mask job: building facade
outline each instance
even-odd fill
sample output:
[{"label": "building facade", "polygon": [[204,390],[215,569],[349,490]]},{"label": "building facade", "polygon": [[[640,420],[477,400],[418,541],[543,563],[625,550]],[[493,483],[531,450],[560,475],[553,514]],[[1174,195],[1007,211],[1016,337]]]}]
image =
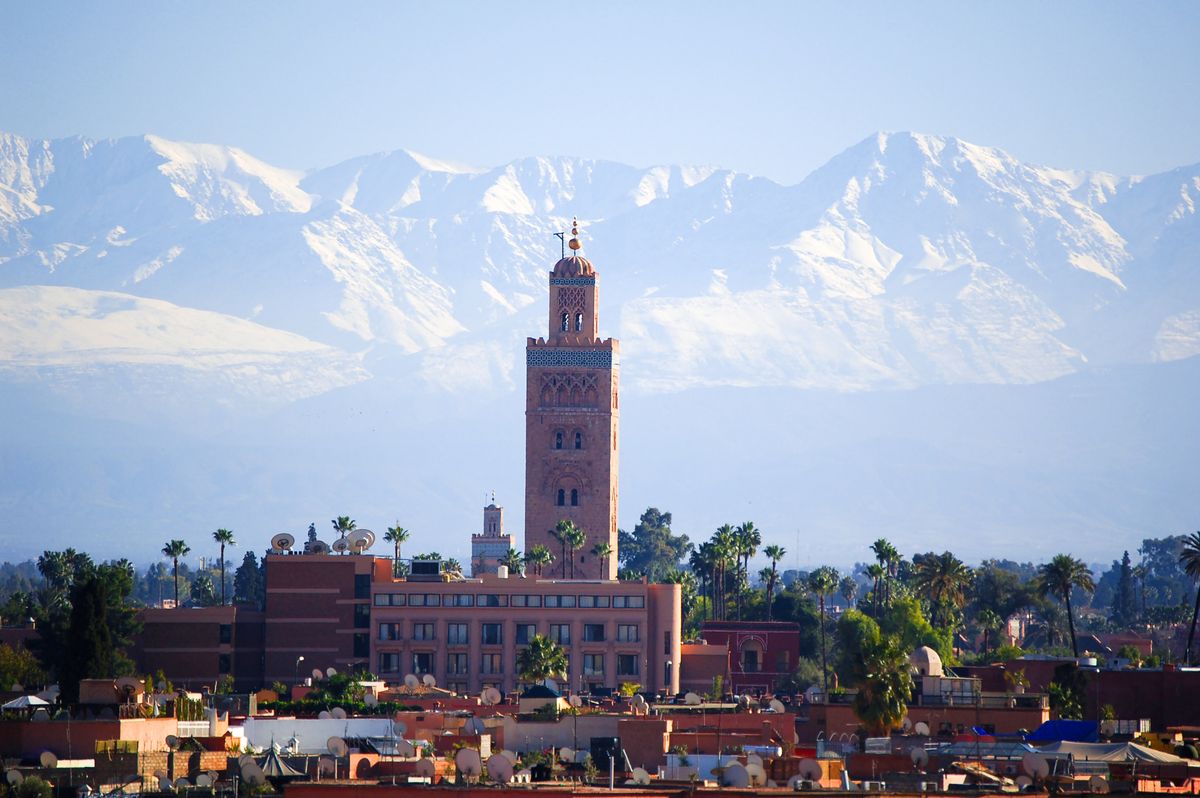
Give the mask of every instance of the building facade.
[{"label": "building facade", "polygon": [[[598,276],[590,261],[580,255],[577,229],[572,228],[571,255],[558,261],[549,275],[548,336],[527,341],[525,551],[541,543],[557,553],[559,546],[552,533],[560,520],[572,520],[586,535],[586,544],[575,556],[575,577],[614,580],[617,572],[618,446],[619,420],[619,341],[599,338],[598,305]],[[591,549],[600,542],[608,542],[613,554],[605,559],[590,555]]]},{"label": "building facade", "polygon": [[135,641],[132,653],[141,673],[153,674],[161,670],[177,686],[198,690],[205,686],[213,688],[222,677],[231,676],[237,691],[257,690],[264,685],[264,613],[255,608],[229,605],[203,608],[145,608],[137,614],[143,626]]},{"label": "building facade", "polygon": [[511,549],[515,548],[515,536],[504,532],[503,515],[503,508],[496,505],[494,500],[484,508],[484,522],[482,534],[472,534],[471,574],[475,577],[497,573],[500,560]]},{"label": "building facade", "polygon": [[735,693],[770,693],[793,672],[800,652],[800,627],[797,623],[773,621],[706,621],[702,626],[702,637],[709,646],[725,647],[729,661],[726,674],[726,688]]}]

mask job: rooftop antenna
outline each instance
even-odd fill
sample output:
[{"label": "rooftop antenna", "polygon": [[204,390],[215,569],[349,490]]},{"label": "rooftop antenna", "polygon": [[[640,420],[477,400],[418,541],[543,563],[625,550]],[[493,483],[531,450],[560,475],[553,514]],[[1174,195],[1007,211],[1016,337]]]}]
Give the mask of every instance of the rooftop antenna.
[{"label": "rooftop antenna", "polygon": [[559,231],[552,234],[560,239],[560,249],[561,251],[560,258],[565,258],[565,239],[566,231]]}]

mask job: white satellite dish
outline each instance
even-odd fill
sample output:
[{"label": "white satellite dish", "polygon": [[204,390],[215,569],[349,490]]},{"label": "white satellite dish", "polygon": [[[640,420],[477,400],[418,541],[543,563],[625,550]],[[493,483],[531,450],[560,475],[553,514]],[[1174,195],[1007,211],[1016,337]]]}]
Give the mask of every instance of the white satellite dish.
[{"label": "white satellite dish", "polygon": [[909,717],[905,716],[902,720],[900,725],[900,729],[902,733],[907,734],[912,731],[913,723]]},{"label": "white satellite dish", "polygon": [[409,673],[404,678],[404,682],[405,686],[411,689],[414,689],[420,685],[420,681],[416,675]]},{"label": "white satellite dish", "polygon": [[786,712],[786,706],[778,699],[772,698],[769,704],[770,708],[776,713],[782,714]]},{"label": "white satellite dish", "polygon": [[252,786],[261,786],[266,782],[265,774],[261,768],[256,765],[242,774],[245,781]]},{"label": "white satellite dish", "polygon": [[416,750],[412,743],[404,739],[399,739],[397,742],[396,747],[398,754],[403,757],[410,758],[416,755]]},{"label": "white satellite dish", "polygon": [[379,700],[377,696],[373,693],[366,693],[363,698],[364,704],[369,707],[375,707],[379,705]]},{"label": "white satellite dish", "polygon": [[425,686],[430,688],[435,687],[437,683],[434,674],[427,673],[422,676],[422,682]]},{"label": "white satellite dish", "polygon": [[329,753],[336,757],[345,757],[348,752],[348,746],[342,737],[333,736],[327,740],[327,749]]},{"label": "white satellite dish", "polygon": [[745,767],[750,779],[752,786],[765,786],[766,782],[766,776],[765,771],[761,764],[748,764]]},{"label": "white satellite dish", "polygon": [[919,736],[930,736],[930,726],[924,721],[918,721],[914,724],[913,729],[914,733]]},{"label": "white satellite dish", "polygon": [[186,777],[180,777],[174,781],[173,785],[177,790],[184,789],[192,785]]},{"label": "white satellite dish", "polygon": [[558,753],[560,762],[572,762],[575,754],[574,750],[569,747],[561,747]]},{"label": "white satellite dish", "polygon": [[455,764],[457,769],[465,775],[470,778],[478,777],[482,772],[482,763],[479,751],[475,749],[467,748],[461,748],[455,756]]},{"label": "white satellite dish", "polygon": [[701,704],[703,699],[696,692],[687,692],[684,698],[685,705],[693,706]]},{"label": "white satellite dish", "polygon": [[648,772],[644,768],[636,767],[632,772],[632,780],[634,784],[644,786],[650,784],[650,777]]},{"label": "white satellite dish", "polygon": [[640,693],[635,695],[632,701],[633,706],[639,708],[645,707],[647,703],[645,697]]},{"label": "white satellite dish", "polygon": [[1033,752],[1027,752],[1022,758],[1022,769],[1031,777],[1036,780],[1045,778],[1049,773],[1049,763],[1045,758]]},{"label": "white satellite dish", "polygon": [[371,530],[361,529],[353,531],[347,539],[351,551],[357,554],[361,554],[373,544],[375,539],[374,533]]},{"label": "white satellite dish", "polygon": [[494,687],[487,687],[482,691],[481,698],[482,703],[488,706],[498,704],[502,700],[502,696],[499,690]]},{"label": "white satellite dish", "polygon": [[341,553],[345,553],[350,549],[350,545],[345,538],[340,538],[334,542],[331,547],[334,552]]},{"label": "white satellite dish", "polygon": [[749,753],[746,758],[746,765],[748,766],[753,764],[761,767],[763,763],[762,757],[754,753]]},{"label": "white satellite dish", "polygon": [[195,783],[197,787],[208,787],[212,786],[213,781],[209,775],[205,773],[201,773],[196,776]]},{"label": "white satellite dish", "polygon": [[318,714],[318,719],[323,720],[328,720],[332,718],[332,716],[330,712],[326,710],[321,710]]},{"label": "white satellite dish", "polygon": [[921,747],[915,747],[910,750],[910,756],[914,766],[920,769],[924,769],[928,763],[929,759],[928,751]]},{"label": "white satellite dish", "polygon": [[746,768],[738,762],[725,768],[721,776],[721,781],[723,786],[738,788],[745,788],[749,786],[751,780],[750,775]]},{"label": "white satellite dish", "polygon": [[336,760],[328,756],[320,756],[318,762],[318,770],[321,775],[334,775],[336,772]]},{"label": "white satellite dish", "polygon": [[157,778],[160,792],[169,792],[172,788],[172,784],[169,778],[164,775]]},{"label": "white satellite dish", "polygon": [[328,544],[321,540],[317,540],[305,544],[305,554],[314,554],[321,555],[330,553],[330,548]]},{"label": "white satellite dish", "polygon": [[435,775],[436,771],[435,763],[430,759],[423,758],[418,760],[414,767],[415,775],[426,778],[432,779]]},{"label": "white satellite dish", "polygon": [[489,777],[493,780],[501,784],[506,784],[513,779],[514,771],[514,767],[512,762],[505,756],[501,753],[491,755],[487,761],[487,769]]},{"label": "white satellite dish", "polygon": [[39,757],[39,761],[42,768],[49,769],[57,768],[58,758],[52,751],[43,751]]},{"label": "white satellite dish", "polygon": [[125,676],[116,680],[116,686],[127,696],[132,694],[143,688],[143,682],[138,678],[130,676]]},{"label": "white satellite dish", "polygon": [[333,666],[329,666],[325,671],[326,677],[331,677],[335,676],[338,672]]},{"label": "white satellite dish", "polygon": [[180,739],[175,735],[167,735],[165,739],[165,743],[170,750],[175,750],[179,748],[180,744]]},{"label": "white satellite dish", "polygon": [[345,720],[347,716],[346,710],[341,707],[334,707],[330,712],[331,718],[338,720]]},{"label": "white satellite dish", "polygon": [[295,545],[295,539],[290,533],[278,533],[271,538],[271,547],[273,550],[287,552]]},{"label": "white satellite dish", "polygon": [[314,668],[312,671],[312,677],[314,681],[319,681],[325,677],[324,671],[319,668]]},{"label": "white satellite dish", "polygon": [[23,779],[23,774],[17,769],[13,768],[6,771],[6,779],[9,785],[19,785]]},{"label": "white satellite dish", "polygon": [[569,702],[570,706],[577,708],[582,707],[582,702],[581,698],[577,695],[572,694],[569,698]]},{"label": "white satellite dish", "polygon": [[1096,794],[1107,794],[1110,790],[1110,785],[1109,780],[1098,774],[1090,776],[1088,783],[1091,793]]},{"label": "white satellite dish", "polygon": [[805,758],[799,763],[798,774],[801,779],[809,781],[819,781],[823,775],[821,767],[817,760],[809,758]]}]

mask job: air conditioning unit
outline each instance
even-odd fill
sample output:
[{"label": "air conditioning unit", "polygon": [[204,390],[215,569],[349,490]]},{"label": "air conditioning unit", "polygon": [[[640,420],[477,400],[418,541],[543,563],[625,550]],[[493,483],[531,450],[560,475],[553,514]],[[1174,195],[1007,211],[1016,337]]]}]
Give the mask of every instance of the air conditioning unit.
[{"label": "air conditioning unit", "polygon": [[880,781],[862,781],[862,790],[865,792],[882,792],[885,788],[884,782]]},{"label": "air conditioning unit", "polygon": [[797,780],[794,784],[794,789],[797,791],[811,791],[815,789],[815,782],[811,780]]},{"label": "air conditioning unit", "polygon": [[935,781],[927,781],[925,782],[921,782],[921,790],[926,793],[935,792],[941,792],[941,786],[939,782]]}]

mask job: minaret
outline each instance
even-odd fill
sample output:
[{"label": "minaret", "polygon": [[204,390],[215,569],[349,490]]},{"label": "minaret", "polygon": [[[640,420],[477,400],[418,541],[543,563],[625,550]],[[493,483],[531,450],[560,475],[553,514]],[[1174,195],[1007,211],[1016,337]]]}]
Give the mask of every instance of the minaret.
[{"label": "minaret", "polygon": [[496,505],[494,492],[491,501],[483,510],[484,521],[482,534],[472,534],[472,548],[471,571],[473,578],[488,573],[495,574],[500,561],[515,544],[514,536],[504,531],[503,508]]},{"label": "minaret", "polygon": [[[552,533],[560,520],[572,520],[586,535],[584,546],[574,552],[574,576],[578,579],[615,579],[617,570],[618,438],[619,416],[618,389],[619,341],[599,338],[597,275],[590,261],[580,255],[578,223],[573,221],[569,246],[573,253],[557,262],[549,276],[548,334],[545,338],[527,339],[526,467],[525,551],[541,543],[556,555],[554,564],[543,572],[544,577],[561,577],[564,573],[563,548]],[[603,561],[591,554],[594,545],[607,541],[612,553]],[[566,552],[565,574],[571,578],[571,550]]]}]

